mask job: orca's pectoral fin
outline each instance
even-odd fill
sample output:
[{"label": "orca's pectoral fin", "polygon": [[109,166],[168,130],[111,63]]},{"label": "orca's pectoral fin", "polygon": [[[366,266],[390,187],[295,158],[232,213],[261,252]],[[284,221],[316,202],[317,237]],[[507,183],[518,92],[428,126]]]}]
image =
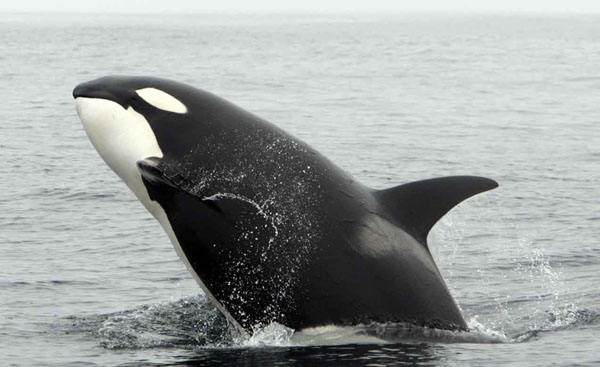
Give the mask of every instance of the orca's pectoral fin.
[{"label": "orca's pectoral fin", "polygon": [[450,176],[413,182],[388,189],[376,191],[375,195],[389,216],[400,226],[426,246],[427,235],[436,222],[455,206],[471,196],[499,187],[495,181],[487,178],[472,176]]},{"label": "orca's pectoral fin", "polygon": [[249,233],[253,234],[252,238],[260,238],[265,240],[253,243],[257,246],[266,245],[275,232],[272,222],[262,210],[260,206],[249,199],[232,193],[195,194],[192,189],[193,184],[159,159],[152,157],[136,162],[142,176],[142,180],[147,189],[150,199],[159,203],[166,213],[172,225],[179,237],[187,238],[189,242],[219,244],[220,248],[231,246],[250,237]]},{"label": "orca's pectoral fin", "polygon": [[252,207],[252,212],[258,209],[247,201],[242,200],[239,196],[232,194],[215,194],[207,196],[194,193],[192,189],[194,185],[167,164],[155,157],[150,157],[143,160],[138,161],[137,165],[150,197],[153,201],[157,201],[164,209],[175,203],[174,200],[184,200],[196,202],[208,207],[213,211],[231,220],[242,214],[248,213],[248,209]]},{"label": "orca's pectoral fin", "polygon": [[160,158],[154,157],[149,157],[145,159],[138,161],[137,165],[142,177],[142,179],[152,200],[156,201],[161,194],[174,190],[185,191],[186,183],[184,178],[176,173],[167,165],[162,162]]},{"label": "orca's pectoral fin", "polygon": [[[221,214],[222,210],[211,201],[205,201],[200,197],[191,193],[189,189],[192,185],[168,165],[160,159],[155,157],[150,157],[143,160],[138,161],[137,165],[142,177],[143,182],[151,200],[157,202],[164,210],[172,223],[171,224],[178,232],[201,229],[208,224],[218,231],[208,233],[228,232],[229,223]],[[218,240],[212,237],[213,241]]]}]

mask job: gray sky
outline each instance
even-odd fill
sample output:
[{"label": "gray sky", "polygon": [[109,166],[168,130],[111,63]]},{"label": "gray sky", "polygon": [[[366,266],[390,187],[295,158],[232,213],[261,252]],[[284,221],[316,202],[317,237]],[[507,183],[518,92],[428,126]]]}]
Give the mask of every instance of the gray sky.
[{"label": "gray sky", "polygon": [[17,0],[17,1],[0,1],[0,11],[7,12],[37,11],[42,12],[50,11],[69,12],[215,12],[244,12],[249,11],[266,12],[359,11],[428,11],[485,12],[495,11],[508,12],[518,11],[537,12],[551,12],[555,13],[572,12],[596,13],[600,12],[600,0],[444,0],[297,0],[293,1],[277,0],[137,0],[106,0],[96,1],[74,0]]}]

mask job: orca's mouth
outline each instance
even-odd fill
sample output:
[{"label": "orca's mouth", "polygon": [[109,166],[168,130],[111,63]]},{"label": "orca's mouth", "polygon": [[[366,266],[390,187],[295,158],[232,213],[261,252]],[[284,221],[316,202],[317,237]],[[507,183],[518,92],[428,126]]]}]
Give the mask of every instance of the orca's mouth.
[{"label": "orca's mouth", "polygon": [[109,100],[119,104],[124,108],[127,109],[130,104],[126,102],[129,100],[127,91],[113,90],[104,88],[93,81],[89,82],[82,83],[76,86],[73,91],[73,95],[74,99],[81,97],[88,98],[92,98]]}]

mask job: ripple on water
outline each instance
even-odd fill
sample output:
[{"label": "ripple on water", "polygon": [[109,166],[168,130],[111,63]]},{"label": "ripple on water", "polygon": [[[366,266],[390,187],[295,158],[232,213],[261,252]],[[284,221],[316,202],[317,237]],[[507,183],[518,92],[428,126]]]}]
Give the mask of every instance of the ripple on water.
[{"label": "ripple on water", "polygon": [[328,326],[306,329],[297,332],[280,324],[273,323],[261,328],[256,328],[252,335],[240,335],[204,296],[185,297],[173,302],[144,305],[128,310],[104,314],[85,316],[72,316],[65,319],[62,328],[71,333],[88,335],[95,339],[100,346],[111,349],[181,348],[187,349],[204,348],[299,347],[334,345],[421,343],[475,343],[479,344],[500,343],[522,343],[542,334],[580,326],[600,323],[600,312],[586,309],[578,309],[574,306],[544,311],[545,319],[541,322],[530,320],[531,324],[525,326],[511,334],[506,334],[478,322],[476,316],[468,321],[469,331],[452,331],[426,328],[408,324],[377,323],[347,327]]}]

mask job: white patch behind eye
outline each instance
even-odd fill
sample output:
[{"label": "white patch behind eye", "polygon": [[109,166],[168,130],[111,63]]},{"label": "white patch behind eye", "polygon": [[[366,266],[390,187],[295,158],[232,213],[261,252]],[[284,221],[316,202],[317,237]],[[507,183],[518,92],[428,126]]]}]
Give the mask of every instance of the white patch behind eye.
[{"label": "white patch behind eye", "polygon": [[147,102],[157,108],[168,111],[176,113],[186,113],[187,109],[185,105],[177,99],[169,94],[161,90],[154,88],[144,88],[136,90],[137,94]]}]

